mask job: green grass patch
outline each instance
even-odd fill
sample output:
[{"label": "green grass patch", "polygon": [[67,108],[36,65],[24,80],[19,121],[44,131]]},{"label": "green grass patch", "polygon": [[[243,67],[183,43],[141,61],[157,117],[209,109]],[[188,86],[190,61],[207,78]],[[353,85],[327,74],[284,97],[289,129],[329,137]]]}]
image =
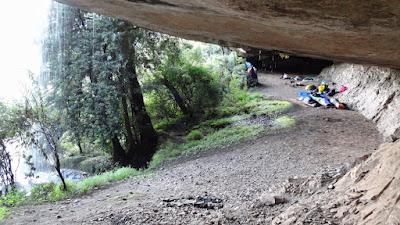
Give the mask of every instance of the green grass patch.
[{"label": "green grass patch", "polygon": [[87,178],[80,182],[76,185],[78,189],[81,193],[86,193],[95,188],[103,186],[116,181],[120,181],[143,173],[143,172],[132,168],[126,167],[119,169],[115,171],[111,171],[95,176]]},{"label": "green grass patch", "polygon": [[201,140],[204,137],[202,131],[200,130],[194,129],[196,130],[192,130],[186,137],[186,140],[189,141]]},{"label": "green grass patch", "polygon": [[236,115],[228,117],[221,118],[208,120],[203,122],[193,128],[197,129],[201,129],[208,128],[217,129],[224,128],[236,122],[250,118],[250,114],[246,114],[242,115]]},{"label": "green grass patch", "polygon": [[61,200],[78,193],[78,192],[75,187],[75,184],[68,182],[67,183],[68,191],[63,191],[62,189],[62,185],[51,182],[52,183],[50,183],[35,185],[31,191],[31,195],[29,196],[28,201],[33,204],[41,203],[46,202],[53,202]]},{"label": "green grass patch", "polygon": [[245,90],[239,90],[233,90],[230,94],[226,95],[224,99],[220,105],[217,109],[217,113],[218,117],[229,117],[235,115],[251,114],[260,115],[267,115],[279,113],[283,112],[289,109],[293,105],[287,101],[274,100],[266,99],[262,94],[258,92],[254,92],[250,93]]},{"label": "green grass patch", "polygon": [[150,168],[154,168],[159,165],[166,160],[174,158],[180,156],[184,154],[188,154],[200,151],[203,151],[231,145],[250,138],[255,137],[265,129],[260,125],[252,125],[250,126],[237,126],[227,127],[213,132],[209,134],[200,140],[194,140],[180,145],[170,144],[161,149],[154,155],[152,160],[150,164]]},{"label": "green grass patch", "polygon": [[0,221],[4,219],[9,213],[9,209],[5,207],[0,207]]},{"label": "green grass patch", "polygon": [[163,119],[154,124],[154,128],[158,131],[164,131],[184,120],[184,118],[183,116],[179,116],[175,118],[169,118]]},{"label": "green grass patch", "polygon": [[[208,119],[193,127],[186,137],[186,143],[180,144],[167,143],[154,155],[149,168],[154,168],[169,159],[175,158],[184,154],[227,146],[255,136],[264,130],[263,125],[256,125],[242,126],[244,125],[232,126],[237,122],[248,119],[255,116],[276,116],[292,107],[291,103],[287,101],[283,101],[266,99],[261,93],[255,92],[251,93],[245,90],[237,89],[227,94],[220,105],[214,111],[209,114]],[[281,118],[275,122],[281,127],[289,126],[291,121],[286,118]]]},{"label": "green grass patch", "polygon": [[274,121],[274,125],[282,128],[286,128],[291,127],[295,125],[295,119],[293,117],[287,116],[282,116],[278,118]]},{"label": "green grass patch", "polygon": [[85,194],[91,191],[96,188],[104,186],[113,182],[124,180],[131,177],[138,175],[142,173],[142,171],[127,167],[125,167],[112,171],[106,172],[102,174],[90,177],[87,178],[79,182],[75,183],[67,181],[67,191],[63,191],[62,184],[49,183],[37,185],[32,189],[30,197],[31,202],[34,203],[53,202]]},{"label": "green grass patch", "polygon": [[258,103],[255,107],[253,111],[255,111],[253,113],[259,116],[262,115],[271,115],[281,113],[287,110],[292,107],[292,103],[288,102],[289,101],[273,100],[269,100],[265,99],[263,100],[256,103]]},{"label": "green grass patch", "polygon": [[79,182],[75,183],[67,181],[67,191],[62,190],[62,184],[48,183],[34,186],[31,192],[30,199],[31,203],[53,202],[85,194],[93,190],[93,189],[101,187],[116,181],[120,181],[139,174],[143,172],[129,167],[125,167],[112,171],[106,172],[102,174],[90,177],[87,178]]},{"label": "green grass patch", "polygon": [[107,185],[113,182],[120,181],[143,173],[144,172],[128,167],[124,167],[114,171],[110,171],[105,173],[87,178],[77,183],[67,181],[67,191],[62,190],[62,184],[50,183],[35,185],[31,191],[30,195],[28,197],[25,192],[16,191],[12,191],[7,194],[0,197],[0,221],[4,219],[9,213],[11,208],[24,204],[37,204],[47,202],[54,202],[86,194],[94,189]]}]

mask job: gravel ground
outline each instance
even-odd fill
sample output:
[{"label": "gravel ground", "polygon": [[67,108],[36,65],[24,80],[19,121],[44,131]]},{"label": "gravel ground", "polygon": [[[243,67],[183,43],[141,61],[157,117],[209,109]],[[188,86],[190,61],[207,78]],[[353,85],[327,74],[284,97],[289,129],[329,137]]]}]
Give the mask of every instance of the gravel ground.
[{"label": "gravel ground", "polygon": [[33,206],[24,206],[17,209],[4,224],[39,224],[43,225],[68,224],[269,224],[272,219],[294,203],[301,199],[301,195],[287,195],[283,204],[269,204],[269,193],[277,186],[293,178],[315,176],[324,171],[337,168],[341,165],[352,162],[359,157],[372,152],[382,141],[374,125],[356,112],[311,108],[298,105],[295,100],[298,89],[287,86],[277,75],[260,75],[262,85],[256,89],[268,96],[293,101],[296,106],[287,113],[296,118],[296,125],[291,128],[267,133],[259,138],[233,146],[201,153],[176,160],[155,171],[151,174],[138,177],[112,185],[83,197],[55,203]]}]

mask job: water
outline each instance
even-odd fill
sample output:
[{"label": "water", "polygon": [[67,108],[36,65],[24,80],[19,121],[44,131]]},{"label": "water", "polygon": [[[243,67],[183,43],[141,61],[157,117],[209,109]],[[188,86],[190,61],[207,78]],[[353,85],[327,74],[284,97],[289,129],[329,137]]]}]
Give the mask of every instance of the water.
[{"label": "water", "polygon": [[[54,167],[50,164],[39,150],[34,148],[25,148],[15,141],[11,143],[7,143],[7,150],[10,153],[12,161],[12,166],[15,177],[16,184],[19,189],[29,192],[35,184],[49,183],[50,182],[59,183],[60,179],[55,171]],[[61,171],[66,179],[75,182],[82,180],[85,176],[85,173],[81,171],[69,169],[62,169]],[[32,156],[31,161],[36,169],[33,177],[28,177],[26,176],[31,170],[30,166],[25,162],[24,154]]]},{"label": "water", "polygon": [[[42,43],[43,39],[48,33],[51,4],[50,0],[15,0],[7,3],[0,8],[0,23],[9,35],[0,35],[0,46],[2,50],[2,55],[7,58],[1,58],[2,65],[0,71],[5,76],[0,76],[0,100],[9,102],[14,101],[19,102],[23,102],[26,89],[30,89],[28,70],[38,77],[37,78],[40,84],[46,84],[46,76],[43,76],[45,68],[42,61]],[[22,146],[17,142],[9,142],[6,147],[11,156],[12,162],[12,167],[18,187],[24,190],[29,191],[34,184],[53,182],[61,182],[55,171],[53,166],[48,162],[40,151],[34,148],[26,148]],[[60,65],[56,72],[62,73],[63,52],[64,44],[61,40],[65,34],[63,23],[65,11],[63,5],[54,2],[56,22],[55,33],[58,40],[59,38],[57,49],[60,53],[59,58]],[[81,180],[84,176],[84,173],[74,170],[62,169],[65,178],[75,181]],[[32,178],[26,176],[30,171],[30,166],[25,163],[24,155],[32,155],[31,161],[36,169]],[[18,18],[10,24],[9,18]]]}]

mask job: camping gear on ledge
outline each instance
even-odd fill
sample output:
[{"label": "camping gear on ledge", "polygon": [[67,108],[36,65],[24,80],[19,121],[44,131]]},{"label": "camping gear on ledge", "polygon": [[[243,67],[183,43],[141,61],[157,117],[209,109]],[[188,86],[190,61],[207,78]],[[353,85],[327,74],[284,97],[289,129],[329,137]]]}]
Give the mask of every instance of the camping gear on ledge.
[{"label": "camping gear on ledge", "polygon": [[321,84],[318,88],[314,85],[308,85],[305,87],[305,91],[303,91],[299,92],[298,96],[298,100],[303,102],[304,103],[309,106],[316,107],[321,106],[328,107],[332,106],[338,109],[344,109],[347,107],[342,103],[341,103],[336,99],[330,96],[330,94],[335,93],[337,92],[333,89],[331,91],[326,84]]},{"label": "camping gear on ledge", "polygon": [[349,89],[347,87],[342,85],[339,90],[339,93],[343,93],[347,91]]}]

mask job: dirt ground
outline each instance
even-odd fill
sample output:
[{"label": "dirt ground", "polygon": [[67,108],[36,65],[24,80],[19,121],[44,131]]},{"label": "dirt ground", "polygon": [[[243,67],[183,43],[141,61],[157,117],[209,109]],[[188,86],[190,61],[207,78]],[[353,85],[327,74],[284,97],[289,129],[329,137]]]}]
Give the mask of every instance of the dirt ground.
[{"label": "dirt ground", "polygon": [[[288,180],[303,177],[316,176],[324,171],[331,171],[343,165],[348,165],[358,158],[374,151],[381,142],[381,138],[374,125],[356,112],[344,110],[309,108],[298,104],[295,99],[299,89],[290,87],[276,75],[264,75],[259,76],[262,86],[256,88],[267,96],[294,101],[295,107],[287,113],[296,118],[296,125],[288,129],[267,133],[259,138],[234,146],[201,153],[175,160],[150,174],[130,179],[110,186],[83,197],[55,203],[33,206],[24,206],[17,209],[4,224],[39,224],[43,225],[68,224],[269,224],[274,217],[301,199],[302,195],[286,195],[284,204],[272,205],[267,204],[263,197]],[[193,204],[200,200],[205,204]]]}]

